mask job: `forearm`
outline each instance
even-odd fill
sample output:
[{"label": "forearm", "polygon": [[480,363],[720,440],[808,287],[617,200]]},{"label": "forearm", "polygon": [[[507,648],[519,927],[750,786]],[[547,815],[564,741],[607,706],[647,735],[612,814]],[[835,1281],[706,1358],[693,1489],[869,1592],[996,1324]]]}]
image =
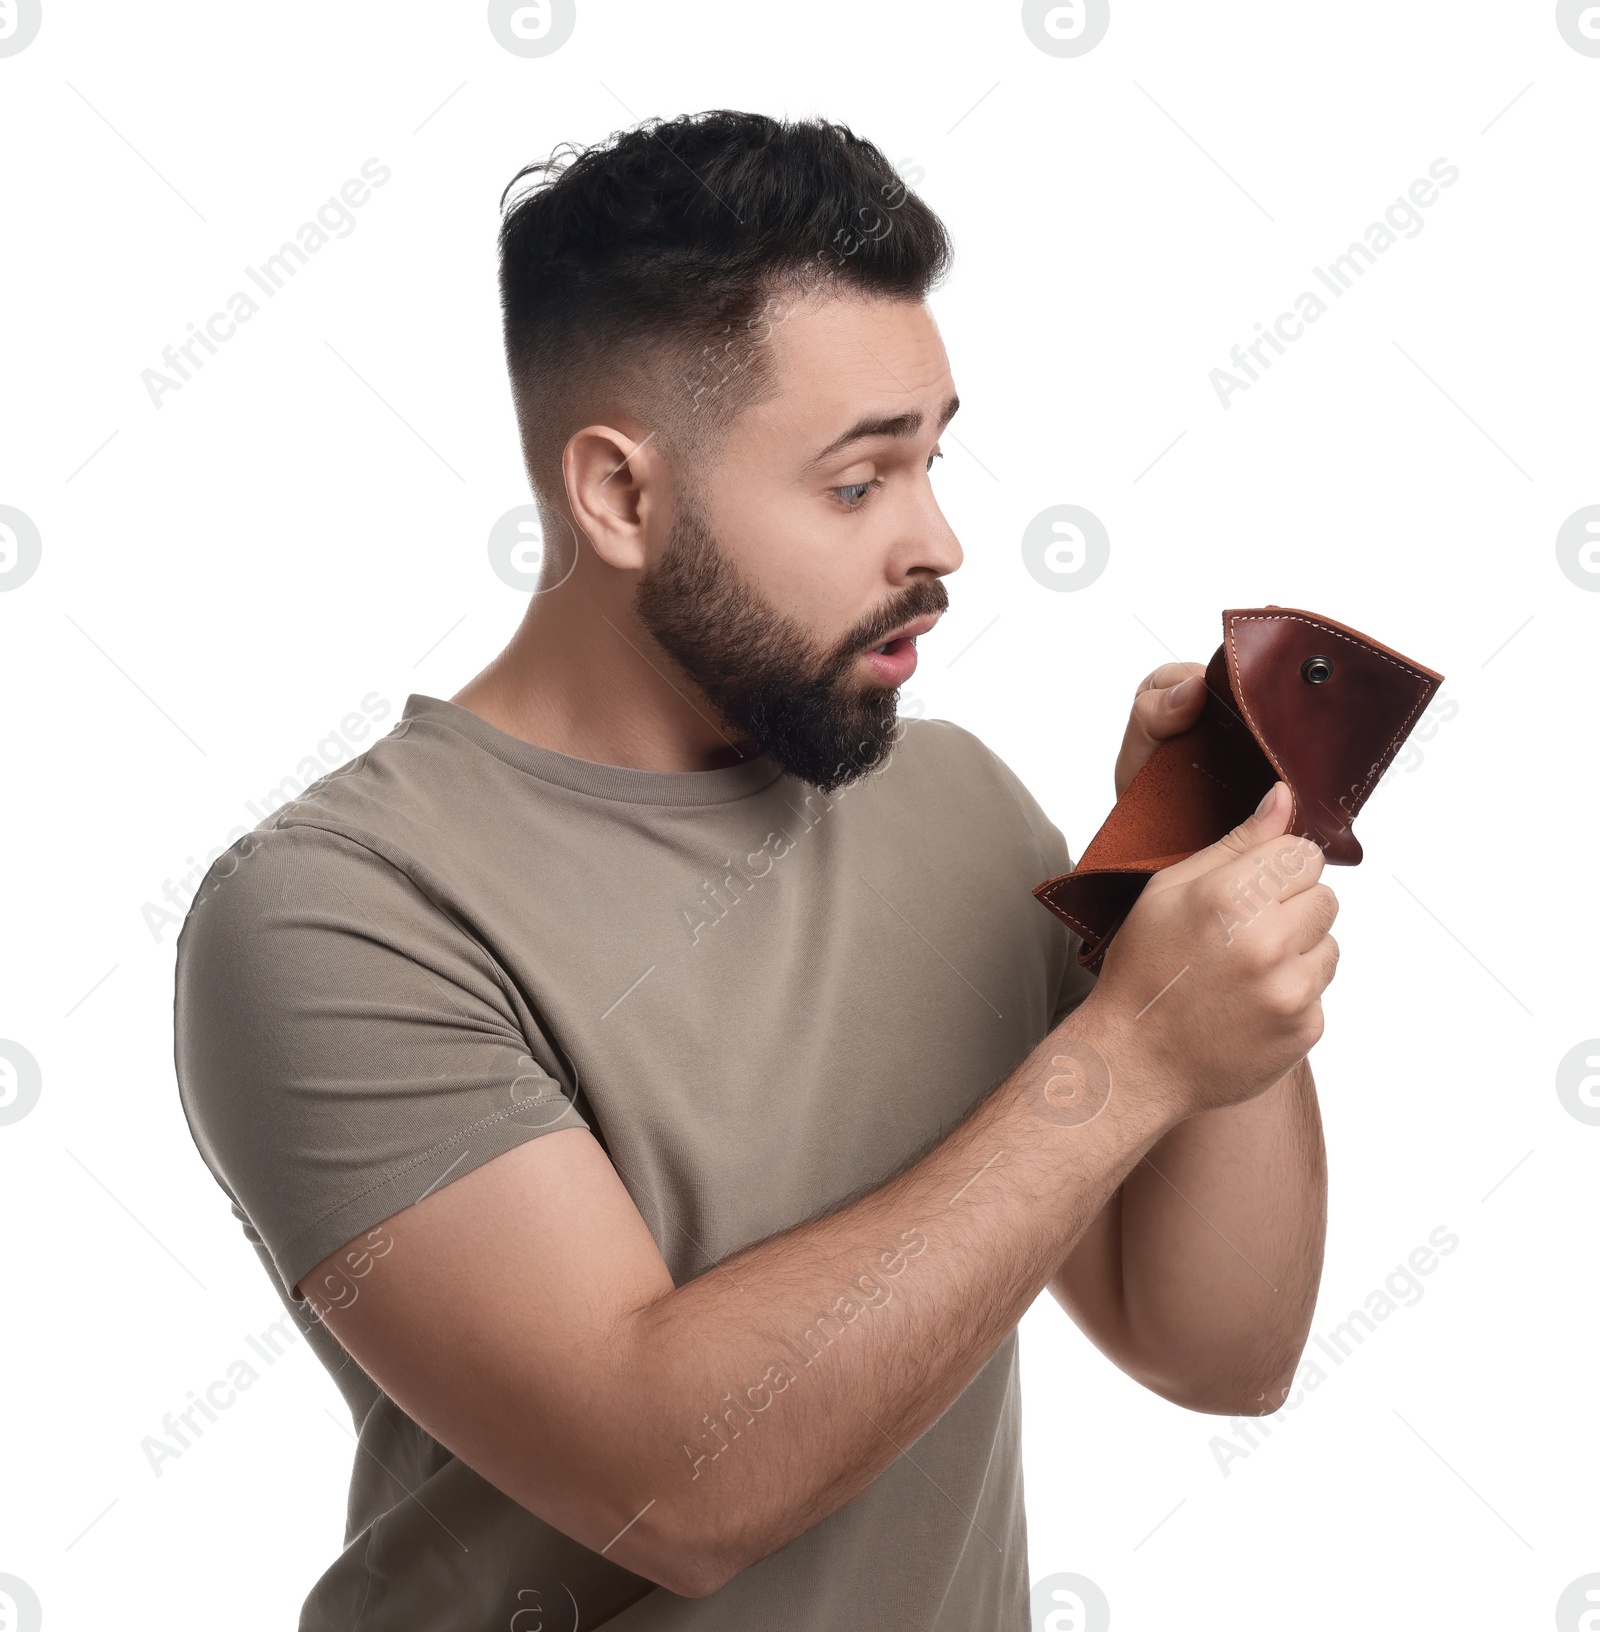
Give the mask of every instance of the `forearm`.
[{"label": "forearm", "polygon": [[1195,1115],[1166,1133],[1127,1177],[1120,1196],[1083,1243],[1090,1261],[1065,1267],[1057,1290],[1064,1303],[1082,1308],[1103,1349],[1146,1386],[1192,1409],[1230,1414],[1261,1413],[1281,1405],[1306,1340],[1320,1276],[1326,1217],[1326,1163],[1316,1096],[1308,1062],[1303,1061],[1265,1094],[1242,1105]]},{"label": "forearm", "polygon": [[1091,1038],[1108,1056],[1116,1053],[1086,1003],[932,1153],[880,1189],[835,1213],[761,1243],[638,1311],[625,1344],[631,1474],[650,1509],[640,1551],[691,1541],[728,1574],[757,1560],[861,1494],[897,1455],[945,1411],[1015,1325],[1088,1223],[1170,1123],[1128,1074],[1099,1116],[1078,1126],[1040,1115],[1037,1106],[1063,1040]]}]

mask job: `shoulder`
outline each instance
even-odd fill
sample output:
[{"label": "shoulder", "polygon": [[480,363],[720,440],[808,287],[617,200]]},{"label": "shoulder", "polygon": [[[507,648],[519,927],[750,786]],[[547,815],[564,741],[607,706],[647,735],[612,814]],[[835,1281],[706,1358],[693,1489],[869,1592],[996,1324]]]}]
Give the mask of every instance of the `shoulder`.
[{"label": "shoulder", "polygon": [[452,827],[460,806],[482,796],[473,753],[460,736],[426,719],[407,718],[355,757],[322,772],[316,759],[304,760],[298,776],[286,777],[260,800],[268,808],[252,830],[235,829],[208,857],[208,867],[190,904],[178,940],[179,958],[202,935],[215,946],[219,937],[245,934],[333,899],[415,894],[425,883],[431,841]]},{"label": "shoulder", "polygon": [[374,853],[337,830],[310,824],[282,823],[274,817],[231,843],[210,865],[190,903],[176,942],[180,970],[202,945],[208,958],[215,958],[231,945],[245,951],[289,918],[303,918],[318,899],[332,899],[364,875],[381,877],[394,870]]},{"label": "shoulder", "polygon": [[[457,802],[473,778],[472,766],[482,758],[460,734],[429,714],[406,715],[387,734],[353,758],[304,782],[288,777],[268,798],[277,801],[254,830],[257,837],[292,829],[320,829],[384,853],[405,828],[425,824],[446,804]],[[320,769],[315,759],[303,763],[309,771]]]}]

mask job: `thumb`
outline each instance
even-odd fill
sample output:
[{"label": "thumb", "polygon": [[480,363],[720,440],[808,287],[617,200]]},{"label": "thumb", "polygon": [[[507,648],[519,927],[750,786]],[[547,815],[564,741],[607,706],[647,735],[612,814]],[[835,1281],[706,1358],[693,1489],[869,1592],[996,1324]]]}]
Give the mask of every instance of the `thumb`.
[{"label": "thumb", "polygon": [[1286,784],[1280,780],[1274,782],[1252,814],[1212,844],[1155,875],[1172,883],[1185,882],[1245,853],[1264,841],[1281,835],[1287,830],[1293,800]]}]

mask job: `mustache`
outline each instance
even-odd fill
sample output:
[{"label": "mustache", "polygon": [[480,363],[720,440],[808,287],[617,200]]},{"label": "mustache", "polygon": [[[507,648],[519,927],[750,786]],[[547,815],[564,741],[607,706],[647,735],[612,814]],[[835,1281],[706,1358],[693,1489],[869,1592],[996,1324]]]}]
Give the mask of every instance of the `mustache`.
[{"label": "mustache", "polygon": [[835,665],[845,665],[862,652],[881,644],[894,630],[915,619],[930,614],[943,614],[948,608],[948,594],[941,579],[924,579],[913,585],[894,603],[869,615],[839,644],[835,654]]}]

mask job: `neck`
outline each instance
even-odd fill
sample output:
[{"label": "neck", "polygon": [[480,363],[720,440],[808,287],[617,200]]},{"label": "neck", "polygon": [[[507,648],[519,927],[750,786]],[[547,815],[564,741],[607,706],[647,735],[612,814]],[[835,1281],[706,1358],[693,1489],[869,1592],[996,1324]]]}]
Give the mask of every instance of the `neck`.
[{"label": "neck", "polygon": [[512,736],[568,756],[623,767],[668,773],[716,769],[746,761],[754,751],[724,728],[707,701],[641,625],[631,611],[631,580],[623,593],[595,581],[582,558],[561,587],[534,596],[511,642],[485,669],[450,699]]}]

